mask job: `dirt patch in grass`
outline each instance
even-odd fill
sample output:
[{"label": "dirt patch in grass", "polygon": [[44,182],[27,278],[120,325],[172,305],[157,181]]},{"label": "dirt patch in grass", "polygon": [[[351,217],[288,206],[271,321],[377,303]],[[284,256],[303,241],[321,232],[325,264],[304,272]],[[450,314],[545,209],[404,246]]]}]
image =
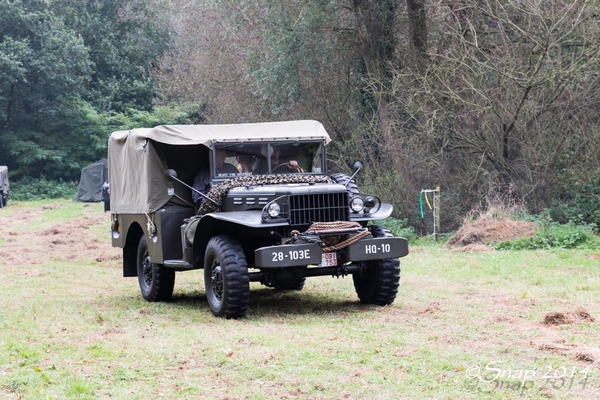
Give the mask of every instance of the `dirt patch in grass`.
[{"label": "dirt patch in grass", "polygon": [[561,312],[553,312],[546,314],[542,323],[543,328],[541,331],[542,335],[531,341],[530,344],[538,348],[539,350],[567,357],[573,360],[588,363],[596,366],[600,366],[600,349],[568,341],[561,336],[559,330],[556,330],[556,326],[562,325],[590,323],[595,322],[595,318],[584,308],[579,307],[573,311]]},{"label": "dirt patch in grass", "polygon": [[[94,213],[66,221],[61,221],[37,231],[21,232],[11,229],[8,233],[8,237],[3,238],[6,243],[0,246],[0,254],[3,264],[10,265],[38,265],[49,259],[62,260],[93,260],[99,263],[118,260],[121,256],[119,249],[112,247],[109,235],[110,229],[110,213]],[[14,208],[9,216],[0,216],[0,223],[4,226],[25,225],[36,222],[36,219],[42,212],[59,208],[58,204],[44,205],[37,210]],[[89,229],[97,225],[106,226],[107,240],[99,240],[94,232]]]},{"label": "dirt patch in grass", "polygon": [[590,349],[592,350],[584,351],[579,351],[575,353],[575,360],[594,364],[599,365],[600,365],[600,350],[596,349]]},{"label": "dirt patch in grass", "polygon": [[442,311],[442,309],[439,302],[435,301],[433,301],[423,310],[419,313],[422,314],[430,314]]},{"label": "dirt patch in grass", "polygon": [[595,318],[592,317],[588,311],[582,308],[575,309],[577,310],[566,312],[552,312],[547,314],[544,319],[544,325],[559,325],[568,324],[585,323],[594,322]]},{"label": "dirt patch in grass", "polygon": [[507,218],[502,220],[478,220],[464,224],[450,239],[445,245],[449,248],[462,248],[467,251],[481,251],[484,249],[489,252],[488,244],[502,242],[508,240],[525,237],[530,237],[535,233],[536,226],[533,222],[521,221],[514,221]]},{"label": "dirt patch in grass", "polygon": [[600,366],[600,349],[583,346],[575,343],[570,343],[563,339],[562,340],[533,342],[531,344],[535,345],[539,350],[567,357],[573,360],[590,364],[596,366]]}]

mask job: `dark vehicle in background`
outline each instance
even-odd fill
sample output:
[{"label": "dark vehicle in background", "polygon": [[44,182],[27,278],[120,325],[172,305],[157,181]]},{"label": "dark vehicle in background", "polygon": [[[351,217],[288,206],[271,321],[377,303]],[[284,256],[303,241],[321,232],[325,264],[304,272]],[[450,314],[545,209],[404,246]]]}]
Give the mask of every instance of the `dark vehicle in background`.
[{"label": "dark vehicle in background", "polygon": [[[400,273],[399,258],[408,254],[407,239],[394,237],[388,229],[369,223],[390,217],[393,207],[375,196],[360,193],[352,177],[338,173],[327,175],[326,150],[330,138],[321,123],[314,121],[291,121],[285,122],[227,125],[179,125],[115,132],[110,136],[108,148],[112,245],[123,249],[123,276],[137,277],[142,295],[147,301],[166,301],[172,297],[176,272],[203,269],[206,293],[210,309],[215,316],[238,318],[246,315],[250,294],[250,281],[283,290],[301,290],[307,277],[352,275],[356,293],[362,303],[385,305],[393,303],[399,287]],[[211,188],[198,207],[192,200],[194,177],[202,168],[210,173]],[[217,169],[217,154],[224,155],[228,169]],[[362,167],[356,163],[356,172]]]},{"label": "dark vehicle in background", "polygon": [[8,201],[9,189],[8,170],[7,166],[0,166],[0,209],[6,206]]}]

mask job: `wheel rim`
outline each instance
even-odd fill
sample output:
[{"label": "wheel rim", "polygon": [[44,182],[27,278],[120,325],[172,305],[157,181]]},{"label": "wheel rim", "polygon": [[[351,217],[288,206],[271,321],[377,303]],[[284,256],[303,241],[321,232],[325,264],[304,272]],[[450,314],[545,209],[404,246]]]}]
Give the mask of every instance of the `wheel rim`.
[{"label": "wheel rim", "polygon": [[142,265],[143,267],[143,280],[146,286],[150,287],[152,285],[153,277],[153,271],[152,262],[150,258],[148,250],[144,253]]},{"label": "wheel rim", "polygon": [[214,297],[219,303],[222,301],[224,288],[222,268],[219,263],[214,263],[211,269],[211,286]]}]

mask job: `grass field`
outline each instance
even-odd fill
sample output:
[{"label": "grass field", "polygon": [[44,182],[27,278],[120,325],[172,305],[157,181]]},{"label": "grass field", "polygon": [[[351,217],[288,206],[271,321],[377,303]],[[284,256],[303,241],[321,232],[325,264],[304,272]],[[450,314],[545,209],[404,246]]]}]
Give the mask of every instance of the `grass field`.
[{"label": "grass field", "polygon": [[325,277],[309,279],[302,292],[280,292],[252,283],[248,316],[240,320],[214,319],[207,305],[201,271],[178,273],[172,303],[146,303],[141,297],[135,278],[122,278],[120,249],[110,247],[110,213],[102,213],[102,205],[66,201],[10,202],[0,215],[0,398],[15,399],[115,398],[120,399],[247,399],[370,399],[421,398],[425,399],[600,398],[600,252],[576,250],[536,251],[452,252],[438,245],[413,246],[402,261],[402,282],[396,302],[390,307],[363,306],[357,301],[351,277],[338,279]]}]

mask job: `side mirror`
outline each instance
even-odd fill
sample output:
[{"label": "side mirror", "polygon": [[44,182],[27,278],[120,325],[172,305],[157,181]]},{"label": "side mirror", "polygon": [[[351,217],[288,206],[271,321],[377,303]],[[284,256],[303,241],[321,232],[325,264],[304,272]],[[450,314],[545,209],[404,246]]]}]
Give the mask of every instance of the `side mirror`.
[{"label": "side mirror", "polygon": [[175,180],[177,180],[177,174],[175,170],[171,169],[167,169],[164,174],[165,179],[170,182],[172,182]]},{"label": "side mirror", "polygon": [[[351,179],[352,181],[357,174],[363,167],[364,166],[362,162],[360,161],[356,161],[353,166],[354,170],[355,170],[354,174],[350,177],[350,181]],[[348,184],[350,182],[349,180]]]}]

